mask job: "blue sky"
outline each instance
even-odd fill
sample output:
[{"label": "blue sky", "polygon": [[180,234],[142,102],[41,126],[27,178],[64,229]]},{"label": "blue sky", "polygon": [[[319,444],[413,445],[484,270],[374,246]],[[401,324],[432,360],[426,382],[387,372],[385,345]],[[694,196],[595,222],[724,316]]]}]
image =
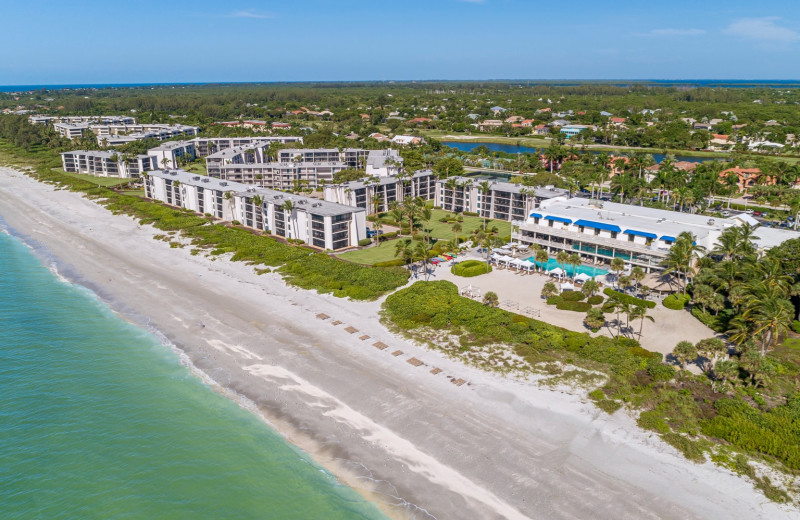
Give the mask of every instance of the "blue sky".
[{"label": "blue sky", "polygon": [[106,1],[84,0],[0,0],[0,84],[41,84],[169,82],[433,79],[701,79],[800,79],[800,3],[795,0],[677,0],[656,2],[631,0],[575,0],[559,2],[536,0],[164,0]]}]

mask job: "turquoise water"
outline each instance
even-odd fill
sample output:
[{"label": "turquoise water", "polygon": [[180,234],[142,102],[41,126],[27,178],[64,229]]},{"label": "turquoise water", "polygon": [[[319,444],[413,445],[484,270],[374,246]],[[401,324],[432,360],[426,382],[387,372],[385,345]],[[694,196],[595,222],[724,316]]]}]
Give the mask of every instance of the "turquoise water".
[{"label": "turquoise water", "polygon": [[178,357],[151,334],[115,316],[87,290],[60,281],[21,241],[0,231],[0,511],[0,519],[100,519],[223,519],[323,519],[385,518],[376,507],[332,477],[249,412],[211,390],[179,363]]},{"label": "turquoise water", "polygon": [[[592,266],[581,265],[577,267],[577,274],[583,273],[592,277],[606,275],[610,271]],[[544,265],[544,269],[548,271],[558,267],[563,269],[563,267],[558,263],[556,259],[550,258]],[[570,276],[576,274],[573,266],[567,265],[566,266],[565,272]],[[534,255],[526,259],[534,263],[539,267],[541,267],[541,263],[536,261]]]}]

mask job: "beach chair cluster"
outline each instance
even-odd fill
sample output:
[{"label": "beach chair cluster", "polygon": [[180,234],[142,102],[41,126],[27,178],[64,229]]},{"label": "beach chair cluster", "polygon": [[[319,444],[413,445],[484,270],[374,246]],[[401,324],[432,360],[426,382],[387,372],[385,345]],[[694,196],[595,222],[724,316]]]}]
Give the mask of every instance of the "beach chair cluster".
[{"label": "beach chair cluster", "polygon": [[454,256],[447,254],[442,254],[442,255],[435,257],[430,260],[430,264],[431,263],[435,265],[449,261],[453,260],[456,258]]}]

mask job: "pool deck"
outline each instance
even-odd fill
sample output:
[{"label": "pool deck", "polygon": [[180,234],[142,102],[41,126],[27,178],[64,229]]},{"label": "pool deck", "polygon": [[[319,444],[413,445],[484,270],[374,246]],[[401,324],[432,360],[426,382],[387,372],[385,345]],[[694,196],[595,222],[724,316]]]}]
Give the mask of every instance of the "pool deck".
[{"label": "pool deck", "polygon": [[[430,280],[446,280],[456,284],[461,289],[471,285],[473,289],[480,289],[482,295],[489,291],[493,291],[499,295],[500,307],[516,313],[525,314],[526,309],[538,311],[539,315],[527,315],[554,325],[581,332],[588,332],[594,336],[601,335],[611,336],[616,334],[616,329],[603,328],[597,333],[591,333],[583,323],[585,313],[557,309],[553,306],[548,306],[540,295],[545,282],[552,280],[548,275],[536,273],[526,274],[510,269],[499,269],[495,267],[491,273],[470,278],[459,277],[450,273],[451,262],[433,267]],[[714,337],[715,333],[696,319],[687,311],[676,311],[668,309],[661,304],[659,300],[655,308],[648,313],[654,318],[654,322],[644,321],[641,343],[644,348],[665,354],[671,352],[678,342],[684,340],[695,342],[705,338]],[[474,253],[468,253],[457,260],[486,259]],[[615,316],[607,315],[608,320],[613,320]],[[638,331],[639,321],[633,326]],[[598,281],[604,281],[603,277],[598,277]],[[420,274],[420,280],[425,278]]]}]

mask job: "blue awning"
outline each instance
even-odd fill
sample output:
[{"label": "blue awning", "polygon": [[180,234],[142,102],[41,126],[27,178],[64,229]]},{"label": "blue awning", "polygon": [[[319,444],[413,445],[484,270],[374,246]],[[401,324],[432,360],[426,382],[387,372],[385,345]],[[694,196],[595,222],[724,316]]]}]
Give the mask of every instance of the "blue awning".
[{"label": "blue awning", "polygon": [[542,215],[538,213],[532,213],[531,212],[530,217],[541,219],[542,217]]},{"label": "blue awning", "polygon": [[647,238],[653,239],[657,239],[658,235],[657,234],[641,231],[630,229],[628,229],[623,232],[626,234],[634,236],[641,236]]},{"label": "blue awning", "polygon": [[664,235],[665,236],[661,236],[661,240],[665,241],[666,242],[675,242],[676,240],[676,238],[672,236]]},{"label": "blue awning", "polygon": [[553,216],[548,215],[544,219],[548,220],[565,223],[570,224],[572,223],[572,220],[568,218]]},{"label": "blue awning", "polygon": [[575,221],[575,225],[610,231],[615,232],[620,232],[621,230],[619,226],[586,220],[582,220]]}]

